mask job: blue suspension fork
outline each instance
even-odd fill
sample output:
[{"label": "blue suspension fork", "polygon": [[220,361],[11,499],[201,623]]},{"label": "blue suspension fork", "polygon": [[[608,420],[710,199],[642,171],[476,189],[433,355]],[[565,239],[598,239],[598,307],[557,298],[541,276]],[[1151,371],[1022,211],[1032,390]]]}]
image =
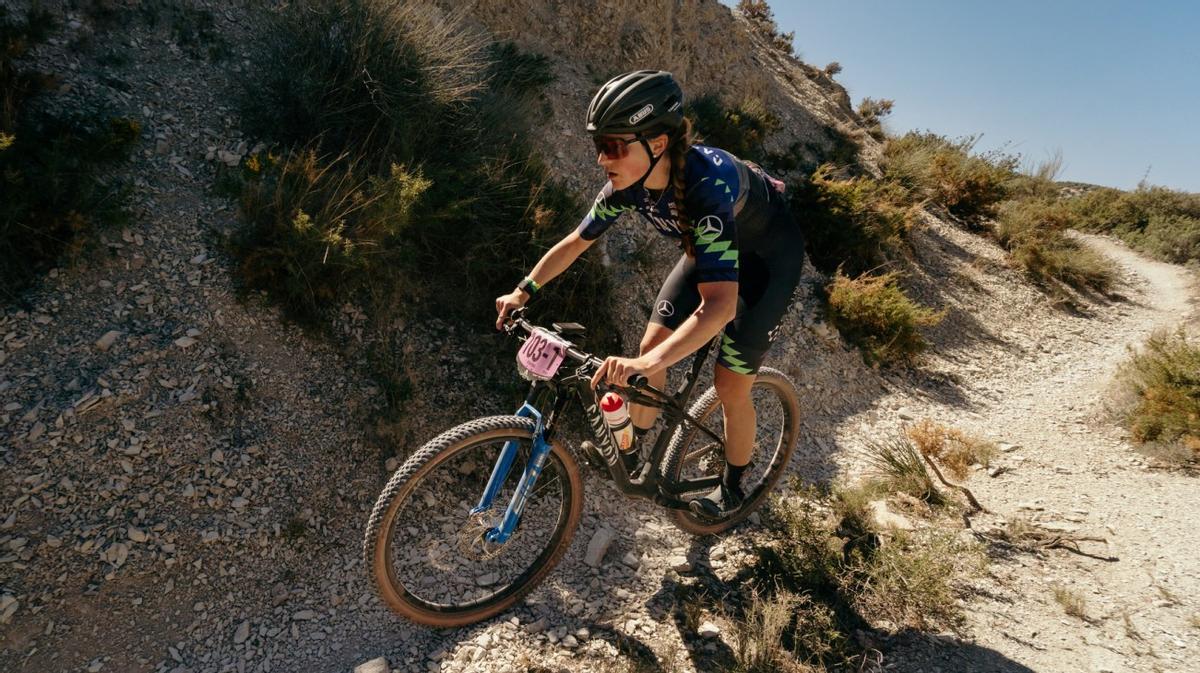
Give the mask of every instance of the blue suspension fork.
[{"label": "blue suspension fork", "polygon": [[[517,416],[535,419],[536,424],[533,439],[533,445],[529,461],[507,508],[500,525],[487,531],[485,538],[490,542],[497,544],[504,544],[514,532],[526,502],[550,452],[551,446],[544,438],[544,422],[541,412],[527,402],[516,412]],[[472,515],[480,514],[491,509],[499,489],[507,478],[516,458],[518,447],[518,441],[507,441],[501,451],[484,492],[477,506],[470,511]]]}]

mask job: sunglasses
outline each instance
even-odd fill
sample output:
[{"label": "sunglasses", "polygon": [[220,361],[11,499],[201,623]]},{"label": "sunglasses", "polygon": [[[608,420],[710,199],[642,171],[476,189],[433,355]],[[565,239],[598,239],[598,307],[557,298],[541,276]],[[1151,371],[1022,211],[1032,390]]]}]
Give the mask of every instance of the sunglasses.
[{"label": "sunglasses", "polygon": [[611,136],[594,136],[593,141],[597,152],[604,155],[605,159],[614,160],[621,159],[628,155],[629,150],[628,145],[643,139],[639,137],[629,138],[622,138]]}]

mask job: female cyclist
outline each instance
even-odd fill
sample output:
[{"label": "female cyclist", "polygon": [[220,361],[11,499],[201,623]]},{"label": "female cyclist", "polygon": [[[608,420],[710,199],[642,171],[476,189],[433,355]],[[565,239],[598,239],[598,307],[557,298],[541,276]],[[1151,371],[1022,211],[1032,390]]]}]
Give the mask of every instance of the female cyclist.
[{"label": "female cyclist", "polygon": [[[666,384],[666,368],[693,353],[724,329],[714,380],[724,413],[726,463],[720,486],[689,504],[694,513],[716,518],[739,507],[743,498],[741,477],[752,457],[756,420],[750,397],[751,386],[800,279],[804,250],[802,233],[790,215],[779,183],[756,166],[719,149],[693,144],[690,122],[683,115],[683,93],[670,73],[642,69],[616,77],[603,85],[588,106],[586,130],[593,136],[599,165],[606,171],[607,181],[580,226],[550,249],[512,292],[496,299],[498,329],[510,310],[523,306],[538,289],[564,271],[624,212],[635,210],[663,234],[680,240],[684,253],[662,286],[635,358],[608,357],[591,382],[625,385],[631,375],[642,373],[659,389]],[[637,438],[653,427],[659,410],[634,404],[630,411]]]}]

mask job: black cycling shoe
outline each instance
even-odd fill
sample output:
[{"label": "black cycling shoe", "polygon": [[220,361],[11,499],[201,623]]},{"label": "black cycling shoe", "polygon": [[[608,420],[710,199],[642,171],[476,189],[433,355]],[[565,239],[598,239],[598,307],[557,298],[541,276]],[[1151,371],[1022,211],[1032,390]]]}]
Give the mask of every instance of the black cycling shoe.
[{"label": "black cycling shoe", "polygon": [[711,519],[719,519],[727,517],[741,507],[746,497],[740,486],[721,484],[708,494],[689,502],[689,510],[695,515]]}]

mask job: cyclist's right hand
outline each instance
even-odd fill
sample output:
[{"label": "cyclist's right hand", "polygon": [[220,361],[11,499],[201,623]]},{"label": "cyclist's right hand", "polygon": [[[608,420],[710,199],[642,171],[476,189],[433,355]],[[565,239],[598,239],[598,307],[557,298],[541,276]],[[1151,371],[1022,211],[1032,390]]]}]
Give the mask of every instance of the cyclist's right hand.
[{"label": "cyclist's right hand", "polygon": [[508,294],[501,296],[496,299],[496,309],[498,313],[498,318],[496,324],[496,329],[500,331],[509,312],[513,310],[524,306],[528,298],[526,294],[520,290],[515,290]]}]

